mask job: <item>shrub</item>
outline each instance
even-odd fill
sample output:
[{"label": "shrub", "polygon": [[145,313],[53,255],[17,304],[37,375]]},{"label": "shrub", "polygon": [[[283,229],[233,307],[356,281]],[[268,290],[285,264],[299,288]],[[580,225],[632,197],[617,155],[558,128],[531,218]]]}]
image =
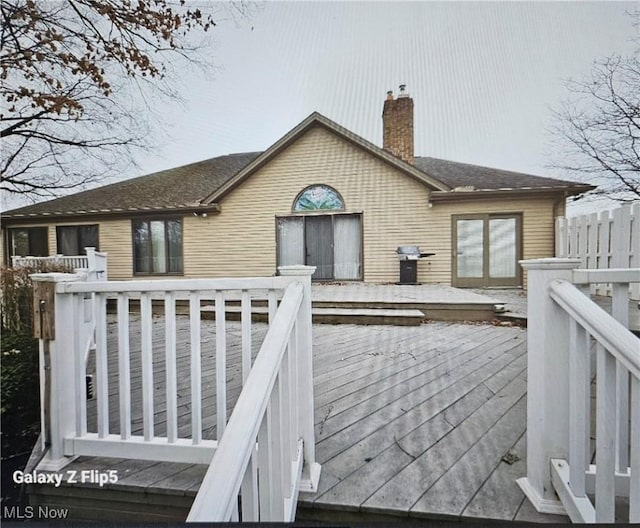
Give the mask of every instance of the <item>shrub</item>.
[{"label": "shrub", "polygon": [[33,337],[33,286],[30,274],[46,271],[69,271],[68,267],[63,269],[59,266],[49,266],[45,269],[23,268],[4,268],[1,273],[0,314],[2,333],[1,345],[0,394],[1,443],[3,474],[3,484],[2,488],[3,504],[14,501],[16,497],[6,497],[18,493],[10,481],[6,482],[4,476],[11,470],[22,469],[37,438],[40,428],[40,402],[38,356],[38,340]]}]

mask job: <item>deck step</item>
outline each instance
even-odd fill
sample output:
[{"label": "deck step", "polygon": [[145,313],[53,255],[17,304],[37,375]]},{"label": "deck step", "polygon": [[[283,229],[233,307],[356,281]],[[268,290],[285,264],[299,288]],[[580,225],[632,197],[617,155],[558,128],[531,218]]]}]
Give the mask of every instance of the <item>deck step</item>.
[{"label": "deck step", "polygon": [[[312,312],[313,323],[322,324],[349,324],[372,325],[417,326],[425,319],[425,315],[422,311],[415,309],[347,308],[337,308],[313,307]],[[268,318],[268,308],[264,306],[252,306],[252,321],[257,322],[265,322]],[[228,320],[239,320],[241,312],[241,306],[225,306]],[[202,319],[215,319],[215,307],[208,305],[201,307]]]}]

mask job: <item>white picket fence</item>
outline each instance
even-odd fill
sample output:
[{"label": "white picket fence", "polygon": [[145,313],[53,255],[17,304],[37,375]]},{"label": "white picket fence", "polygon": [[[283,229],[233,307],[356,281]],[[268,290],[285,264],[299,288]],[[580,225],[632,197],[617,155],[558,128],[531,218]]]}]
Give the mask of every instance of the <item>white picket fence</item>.
[{"label": "white picket fence", "polygon": [[[581,267],[587,269],[640,268],[640,202],[610,210],[568,218],[561,217],[556,219],[556,257],[580,259]],[[611,295],[611,284],[593,284],[590,293],[601,295]],[[640,284],[633,284],[630,288],[630,297],[636,300],[640,300]]]},{"label": "white picket fence", "polygon": [[[54,319],[54,338],[41,339],[41,365],[51,365],[48,371],[41,367],[42,419],[43,444],[49,448],[38,469],[58,471],[78,455],[211,464],[189,515],[189,521],[293,521],[299,490],[315,491],[321,470],[315,459],[311,323],[311,266],[280,267],[281,276],[266,278],[86,282],[83,274],[32,274],[34,282],[52,284],[55,306],[41,317],[44,321],[50,313]],[[216,318],[215,391],[216,440],[203,438],[203,420],[209,418],[202,409],[201,344],[201,305],[204,301],[214,305]],[[177,418],[176,301],[189,301],[190,432],[181,436]],[[227,354],[226,303],[232,301],[241,303],[241,353],[242,391],[227,423]],[[129,334],[131,300],[140,303],[140,350],[136,355],[141,364],[142,434],[132,434],[132,354]],[[257,300],[268,302],[270,321],[268,331],[253,364],[251,306]],[[154,428],[154,366],[164,365],[166,394],[166,433]],[[97,422],[94,431],[89,432],[86,394],[87,356],[95,354],[95,391]],[[110,299],[117,306],[117,350],[107,348],[107,303]],[[154,353],[153,341],[158,316],[164,319],[164,353]],[[113,363],[109,372],[109,354],[116,356],[117,407],[109,399],[109,383],[114,384]],[[165,306],[160,315],[152,315],[153,300]],[[110,417],[120,422],[116,432],[110,429]]]},{"label": "white picket fence", "polygon": [[[640,269],[580,270],[580,259],[555,259],[526,260],[521,263],[528,273],[529,281],[528,314],[527,476],[517,481],[538,512],[567,514],[574,523],[614,522],[617,515],[625,516],[625,511],[616,510],[616,498],[628,497],[628,518],[630,522],[640,522],[640,340],[628,330],[629,284],[640,282]],[[605,312],[588,298],[590,286],[595,283],[613,284],[612,316]],[[592,383],[595,379],[595,421],[591,415]],[[591,438],[595,429],[595,464],[592,464]]]}]

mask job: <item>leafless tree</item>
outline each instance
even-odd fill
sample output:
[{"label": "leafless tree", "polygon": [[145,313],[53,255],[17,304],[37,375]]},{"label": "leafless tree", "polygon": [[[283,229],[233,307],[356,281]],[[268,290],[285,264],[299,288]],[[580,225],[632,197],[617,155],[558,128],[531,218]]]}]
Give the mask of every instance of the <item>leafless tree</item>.
[{"label": "leafless tree", "polygon": [[[149,117],[156,107],[177,97],[170,81],[172,70],[187,61],[190,65],[203,59],[197,52],[209,43],[205,34],[215,26],[213,6],[169,0],[73,0],[57,1],[3,0],[0,9],[2,17],[0,72],[2,160],[0,189],[8,193],[26,195],[32,199],[54,195],[72,188],[82,187],[130,164],[136,149],[149,147]],[[244,15],[247,11],[243,3],[216,5],[225,11],[221,16],[229,16],[230,11]]]},{"label": "leafless tree", "polygon": [[[615,55],[594,61],[590,74],[582,80],[571,80],[566,84],[570,94],[555,114],[552,133],[557,142],[562,161],[554,163],[553,167],[567,171],[590,183],[600,183],[599,187],[590,194],[606,195],[612,199],[623,202],[640,199],[640,41],[635,52],[628,56]],[[639,12],[632,15],[637,26]]]}]

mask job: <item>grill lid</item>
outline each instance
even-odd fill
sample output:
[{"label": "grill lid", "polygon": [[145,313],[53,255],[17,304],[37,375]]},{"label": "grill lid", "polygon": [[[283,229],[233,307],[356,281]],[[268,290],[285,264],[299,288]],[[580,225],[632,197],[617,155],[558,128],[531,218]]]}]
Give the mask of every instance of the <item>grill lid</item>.
[{"label": "grill lid", "polygon": [[411,255],[419,255],[420,251],[419,246],[399,246],[396,251],[398,254]]}]

